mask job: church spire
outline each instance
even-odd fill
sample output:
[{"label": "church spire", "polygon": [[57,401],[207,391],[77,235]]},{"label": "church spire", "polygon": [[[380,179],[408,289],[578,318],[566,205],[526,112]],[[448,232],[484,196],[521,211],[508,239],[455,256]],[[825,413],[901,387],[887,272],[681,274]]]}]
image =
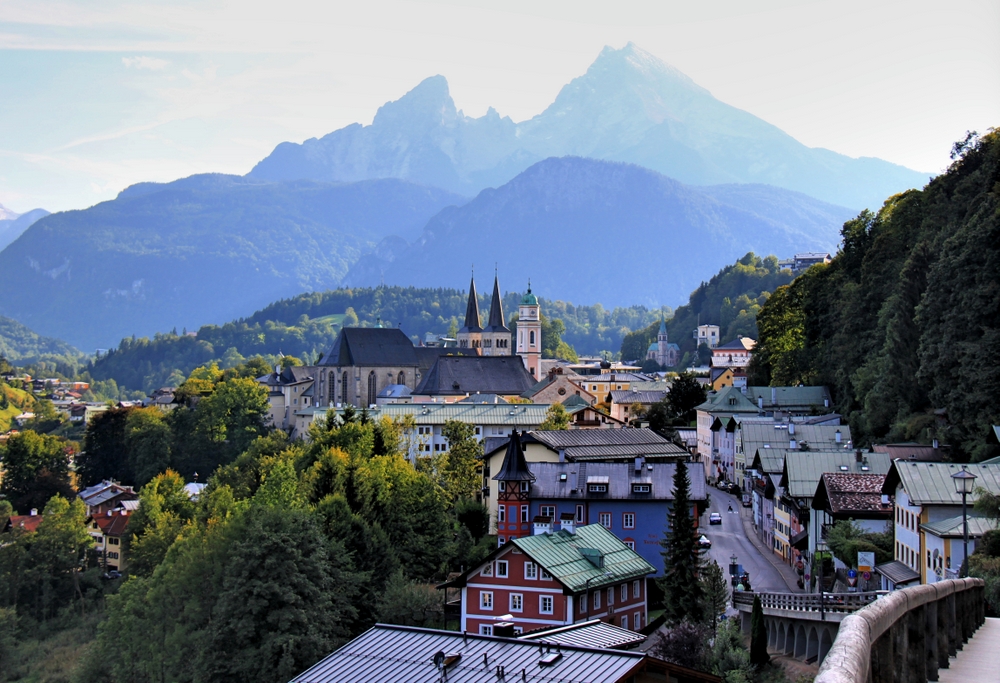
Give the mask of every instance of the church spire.
[{"label": "church spire", "polygon": [[518,431],[514,429],[511,433],[504,459],[499,472],[494,476],[493,480],[509,482],[526,481],[535,481],[535,476],[531,472],[527,464]]},{"label": "church spire", "polygon": [[488,325],[487,330],[494,332],[505,332],[509,333],[509,329],[505,324],[501,298],[498,281],[498,275],[495,274]]},{"label": "church spire", "polygon": [[482,330],[480,319],[477,293],[473,276],[470,282],[469,293],[464,326],[461,328],[460,332],[481,332]]}]

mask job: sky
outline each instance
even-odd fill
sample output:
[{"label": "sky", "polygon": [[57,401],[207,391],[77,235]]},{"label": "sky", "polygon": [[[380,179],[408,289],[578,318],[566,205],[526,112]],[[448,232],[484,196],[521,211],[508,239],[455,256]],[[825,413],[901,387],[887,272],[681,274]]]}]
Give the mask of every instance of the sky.
[{"label": "sky", "polygon": [[947,168],[951,145],[969,130],[984,131],[1000,122],[1000,4],[997,0],[796,2],[777,0],[691,2],[606,0],[407,1],[205,0],[0,0],[0,203],[13,211],[79,209],[107,200],[137,181],[167,181],[201,172],[246,173],[281,141],[301,142],[355,122],[369,124],[380,104],[396,99],[429,75],[444,74],[458,108],[479,117],[491,106],[518,122],[540,113],[570,79],[583,74],[606,44],[619,49],[630,41],[683,71],[717,98],[772,123],[805,144],[853,156],[873,156],[932,174]]}]

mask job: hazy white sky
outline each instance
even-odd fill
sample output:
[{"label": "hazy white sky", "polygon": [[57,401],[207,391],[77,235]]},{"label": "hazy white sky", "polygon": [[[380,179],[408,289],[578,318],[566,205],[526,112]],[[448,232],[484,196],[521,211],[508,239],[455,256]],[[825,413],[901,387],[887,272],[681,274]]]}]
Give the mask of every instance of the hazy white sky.
[{"label": "hazy white sky", "polygon": [[372,0],[356,1],[138,0],[0,0],[0,204],[21,212],[40,206],[52,210],[82,208],[112,197],[131,183],[147,180],[165,181],[199,172],[245,173],[279,142],[317,137],[353,122],[370,123],[376,109],[434,73],[447,76],[457,106],[478,117],[490,106],[519,122],[540,112],[554,99],[560,87],[584,72],[604,45],[620,47],[630,40],[680,69],[720,99],[773,123],[804,143],[855,156],[875,156],[931,173],[946,167],[951,144],[969,129],[985,130],[1000,123],[1000,4],[997,0],[792,2],[779,0],[691,2],[653,1],[509,0],[505,2]]}]

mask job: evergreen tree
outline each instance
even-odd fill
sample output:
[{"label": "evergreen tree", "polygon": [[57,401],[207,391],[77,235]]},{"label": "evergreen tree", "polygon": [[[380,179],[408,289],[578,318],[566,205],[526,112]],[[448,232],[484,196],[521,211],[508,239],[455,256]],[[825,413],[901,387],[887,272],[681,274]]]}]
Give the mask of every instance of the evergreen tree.
[{"label": "evergreen tree", "polygon": [[725,613],[729,600],[729,586],[725,578],[722,568],[714,560],[705,564],[700,577],[701,586],[705,599],[705,610],[707,619],[715,626],[719,617]]},{"label": "evergreen tree", "polygon": [[668,527],[662,542],[664,562],[664,575],[659,581],[664,594],[664,615],[668,624],[678,624],[685,619],[697,623],[703,622],[704,614],[703,591],[698,577],[701,559],[692,517],[690,494],[690,481],[685,463],[677,462],[674,478],[674,494],[673,503],[668,515]]},{"label": "evergreen tree", "polygon": [[767,664],[771,660],[767,651],[767,636],[762,607],[759,596],[755,595],[754,598],[751,617],[751,637],[750,660],[753,665],[759,668]]}]

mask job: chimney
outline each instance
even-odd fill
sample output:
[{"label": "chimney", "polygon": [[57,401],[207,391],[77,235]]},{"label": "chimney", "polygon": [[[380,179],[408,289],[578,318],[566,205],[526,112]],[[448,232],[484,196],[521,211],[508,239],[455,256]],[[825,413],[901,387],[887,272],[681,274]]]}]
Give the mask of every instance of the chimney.
[{"label": "chimney", "polygon": [[792,450],[796,450],[797,448],[797,442],[793,437],[789,442],[789,449]]},{"label": "chimney", "polygon": [[824,399],[824,407],[829,408],[829,399]]},{"label": "chimney", "polygon": [[634,459],[634,469],[636,473],[641,472],[643,467],[643,456],[639,456]]},{"label": "chimney", "polygon": [[771,399],[772,405],[776,405],[777,403],[777,388],[772,386],[771,391]]},{"label": "chimney", "polygon": [[513,617],[511,614],[508,614],[498,617],[494,625],[493,632],[493,636],[513,638],[514,636],[514,628]]},{"label": "chimney", "polygon": [[763,396],[758,396],[758,409],[763,412]]},{"label": "chimney", "polygon": [[795,424],[790,419],[788,426],[788,432],[791,436],[795,434]]},{"label": "chimney", "polygon": [[549,517],[536,516],[533,521],[532,535],[539,535],[551,533],[552,529],[552,519]]},{"label": "chimney", "polygon": [[570,534],[575,534],[575,515],[572,513],[562,513],[560,516],[560,529]]},{"label": "chimney", "polygon": [[566,462],[565,455],[565,449],[560,449],[558,452],[559,463],[564,463]]},{"label": "chimney", "polygon": [[936,438],[932,440],[932,445],[933,449],[938,449],[939,447],[939,442]]},{"label": "chimney", "polygon": [[835,441],[838,445],[842,443],[842,434],[840,430],[838,429],[835,433]]},{"label": "chimney", "polygon": [[856,453],[855,454],[856,462],[860,463],[864,460],[863,459],[862,451],[859,449],[854,452]]},{"label": "chimney", "polygon": [[33,517],[38,515],[38,511],[37,508],[32,508],[30,511],[30,516]]}]

